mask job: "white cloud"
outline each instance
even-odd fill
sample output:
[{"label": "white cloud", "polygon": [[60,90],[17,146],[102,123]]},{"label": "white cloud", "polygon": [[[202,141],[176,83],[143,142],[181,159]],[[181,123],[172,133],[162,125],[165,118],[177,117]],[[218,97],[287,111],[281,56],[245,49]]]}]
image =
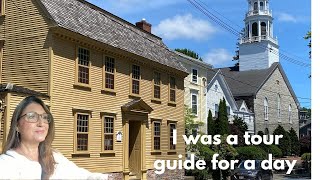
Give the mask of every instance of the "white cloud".
[{"label": "white cloud", "polygon": [[299,20],[299,18],[287,13],[279,13],[278,18],[281,23],[281,21],[284,22],[290,22],[297,23]]},{"label": "white cloud", "polygon": [[221,67],[229,66],[234,64],[235,62],[232,61],[232,59],[234,55],[229,52],[225,49],[220,48],[218,49],[214,49],[210,50],[206,55],[205,54],[203,60],[208,63],[213,65],[216,69],[216,66]]},{"label": "white cloud", "polygon": [[181,39],[189,39],[200,40],[207,39],[209,35],[210,36],[218,30],[208,22],[208,21],[200,19],[194,18],[191,14],[187,14],[185,15],[177,15],[172,18],[169,18],[161,21],[154,29],[154,33],[163,38],[168,40]]}]

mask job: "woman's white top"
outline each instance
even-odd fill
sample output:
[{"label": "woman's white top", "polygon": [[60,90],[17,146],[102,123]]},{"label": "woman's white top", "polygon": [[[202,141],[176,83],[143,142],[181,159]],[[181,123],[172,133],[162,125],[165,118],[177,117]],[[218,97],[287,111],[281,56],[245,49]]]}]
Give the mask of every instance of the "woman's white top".
[{"label": "woman's white top", "polygon": [[[0,179],[41,179],[41,174],[42,170],[41,166],[38,162],[30,160],[24,156],[19,154],[15,151],[9,150],[4,154],[0,154]],[[54,174],[49,179],[108,179],[108,174],[92,173],[85,169],[79,167],[71,161],[59,153],[53,152],[53,155],[56,163],[55,168]]]}]

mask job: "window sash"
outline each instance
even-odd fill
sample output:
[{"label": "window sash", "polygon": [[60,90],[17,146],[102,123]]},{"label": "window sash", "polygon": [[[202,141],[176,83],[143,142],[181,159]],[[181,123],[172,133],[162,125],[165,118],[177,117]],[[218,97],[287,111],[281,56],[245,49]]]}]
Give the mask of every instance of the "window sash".
[{"label": "window sash", "polygon": [[170,150],[175,150],[176,149],[176,145],[174,144],[173,143],[173,130],[176,129],[176,124],[172,123],[169,124],[170,132],[170,138],[169,136],[170,140],[170,148],[169,146]]},{"label": "window sash", "polygon": [[198,81],[198,73],[197,69],[192,69],[192,82],[197,83]]},{"label": "window sash", "polygon": [[153,132],[154,130],[153,135],[153,144],[154,150],[160,150],[160,146],[161,148],[160,144],[161,140],[160,142],[161,138],[160,139],[161,134],[161,123],[159,122],[154,122],[153,125],[154,125]]},{"label": "window sash", "polygon": [[114,148],[114,118],[112,117],[104,117],[103,133],[103,149],[106,150],[113,150]]},{"label": "window sash", "polygon": [[110,89],[114,89],[115,70],[115,59],[107,56],[105,58],[105,88]]},{"label": "window sash", "polygon": [[175,78],[174,77],[170,77],[170,100],[171,102],[175,102],[176,100],[176,85]]},{"label": "window sash", "polygon": [[156,72],[154,72],[154,87],[153,85],[154,92],[153,94],[154,98],[159,99],[161,98],[160,93],[161,95],[161,85],[160,87],[161,83],[161,78],[160,73]]},{"label": "window sash", "polygon": [[77,128],[76,139],[77,137],[76,143],[76,147],[77,151],[86,151],[88,150],[89,132],[89,115],[79,114],[77,114]]},{"label": "window sash", "polygon": [[90,59],[90,51],[86,49],[82,48],[78,48],[78,78],[78,82],[86,84],[89,84],[89,77]]},{"label": "window sash", "polygon": [[198,100],[197,95],[193,94],[192,95],[192,113],[197,115],[198,113]]},{"label": "window sash", "polygon": [[132,93],[135,94],[139,94],[140,92],[140,75],[141,77],[140,70],[140,66],[134,65],[132,65],[132,85],[131,83]]}]

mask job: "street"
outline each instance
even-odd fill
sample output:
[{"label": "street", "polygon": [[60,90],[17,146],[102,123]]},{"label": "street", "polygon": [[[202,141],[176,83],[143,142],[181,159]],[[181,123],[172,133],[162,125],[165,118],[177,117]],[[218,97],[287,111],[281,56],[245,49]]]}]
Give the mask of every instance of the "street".
[{"label": "street", "polygon": [[273,176],[273,180],[309,180],[312,178],[299,177],[295,178],[287,177],[286,178],[284,174],[274,174]]}]

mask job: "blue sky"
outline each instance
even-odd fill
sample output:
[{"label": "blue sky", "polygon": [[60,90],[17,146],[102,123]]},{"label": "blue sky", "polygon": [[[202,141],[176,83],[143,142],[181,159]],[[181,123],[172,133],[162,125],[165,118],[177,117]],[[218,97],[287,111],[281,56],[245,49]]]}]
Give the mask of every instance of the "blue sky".
[{"label": "blue sky", "polygon": [[[90,2],[129,22],[134,24],[144,18],[152,25],[152,32],[162,38],[165,43],[170,49],[179,48],[187,48],[195,51],[207,62],[211,64],[215,67],[224,67],[233,65],[232,57],[236,49],[237,37],[220,26],[202,13],[186,0],[87,0]],[[311,4],[310,0],[301,1],[283,0],[270,0],[270,6],[273,16],[274,34],[278,39],[281,53],[297,61],[306,63],[310,63],[308,52],[307,41],[302,38],[311,27]],[[244,27],[243,19],[248,7],[247,0],[197,0],[211,12],[238,31]],[[281,63],[298,98],[302,107],[311,107],[311,81],[308,77],[310,73],[310,68],[300,66],[290,62],[286,59],[280,58]]]}]

